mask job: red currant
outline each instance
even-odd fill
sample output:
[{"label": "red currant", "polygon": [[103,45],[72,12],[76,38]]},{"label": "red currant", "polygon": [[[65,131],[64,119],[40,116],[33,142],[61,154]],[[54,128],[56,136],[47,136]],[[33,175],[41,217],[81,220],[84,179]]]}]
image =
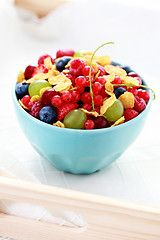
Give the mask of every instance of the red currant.
[{"label": "red currant", "polygon": [[52,106],[51,101],[52,97],[56,95],[59,95],[58,91],[57,93],[52,87],[51,89],[47,89],[42,95],[41,102],[43,107],[44,106]]},{"label": "red currant", "polygon": [[91,104],[87,103],[84,103],[82,106],[82,108],[90,112],[92,109],[92,108]]},{"label": "red currant", "polygon": [[102,89],[102,85],[98,82],[95,82],[92,86],[93,93],[94,92],[98,92]]},{"label": "red currant", "polygon": [[[90,66],[85,66],[82,71],[82,72],[84,76],[88,76],[90,71]],[[95,73],[93,67],[91,67],[91,75],[95,75],[93,74]]]},{"label": "red currant", "polygon": [[142,89],[138,89],[137,94],[137,96],[144,99],[146,103],[147,102],[148,102],[150,98],[150,96],[148,92],[148,91]]},{"label": "red currant", "polygon": [[98,106],[94,106],[94,111],[96,111],[99,115],[100,113],[100,107]]},{"label": "red currant", "polygon": [[81,100],[83,103],[87,103],[91,104],[92,103],[92,99],[90,93],[88,92],[84,92],[81,96]]},{"label": "red currant", "polygon": [[99,77],[94,81],[97,82],[98,82],[102,85],[104,85],[106,82],[105,78],[101,76]]},{"label": "red currant", "polygon": [[106,71],[105,70],[103,66],[102,68],[102,66],[98,64],[98,71],[100,71],[99,77],[100,76],[106,75]]},{"label": "red currant", "polygon": [[75,79],[75,83],[77,87],[84,87],[86,85],[86,81],[85,77],[81,76],[80,76]]},{"label": "red currant", "polygon": [[76,89],[79,94],[81,94],[85,91],[85,87],[79,87]]},{"label": "red currant", "polygon": [[90,130],[94,128],[94,124],[95,125],[93,120],[89,119],[85,121],[84,126],[87,130]]},{"label": "red currant", "polygon": [[30,101],[31,97],[29,95],[25,95],[22,99],[23,100],[21,100],[23,104],[24,104],[27,108]]},{"label": "red currant", "polygon": [[108,95],[105,91],[105,87],[102,87],[101,91],[98,93],[104,98],[108,97]]},{"label": "red currant", "polygon": [[52,97],[51,102],[54,107],[60,107],[63,103],[63,101],[61,97],[62,96],[56,95]]},{"label": "red currant", "polygon": [[64,91],[66,92],[63,92],[61,98],[62,96],[63,101],[68,102],[70,102],[72,98],[72,94],[68,91]]},{"label": "red currant", "polygon": [[72,96],[71,101],[74,102],[78,102],[80,99],[80,94],[77,90],[73,90],[71,93]]},{"label": "red currant", "polygon": [[94,98],[94,102],[95,106],[101,106],[103,102],[103,97],[101,95],[98,95],[94,96],[93,100]]},{"label": "red currant", "polygon": [[[86,86],[90,86],[89,76],[85,76],[86,82]],[[91,82],[93,85],[94,81],[93,77],[91,77],[91,78]]]}]

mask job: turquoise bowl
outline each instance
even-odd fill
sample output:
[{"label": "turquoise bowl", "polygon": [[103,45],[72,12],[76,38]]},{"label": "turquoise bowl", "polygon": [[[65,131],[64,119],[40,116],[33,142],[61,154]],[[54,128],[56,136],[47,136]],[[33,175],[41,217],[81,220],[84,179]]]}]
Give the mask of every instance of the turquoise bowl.
[{"label": "turquoise bowl", "polygon": [[63,171],[72,173],[77,174],[90,174],[95,172],[108,166],[118,159],[135,140],[140,133],[145,123],[147,115],[151,106],[153,97],[152,94],[145,110],[141,113],[135,118],[127,122],[117,126],[103,129],[87,130],[80,130],[64,128],[57,127],[43,122],[33,117],[24,110],[20,105],[17,99],[15,92],[15,85],[13,91],[13,100],[15,108],[16,115],[22,129],[27,138],[33,147],[44,159],[48,160],[58,169]]}]

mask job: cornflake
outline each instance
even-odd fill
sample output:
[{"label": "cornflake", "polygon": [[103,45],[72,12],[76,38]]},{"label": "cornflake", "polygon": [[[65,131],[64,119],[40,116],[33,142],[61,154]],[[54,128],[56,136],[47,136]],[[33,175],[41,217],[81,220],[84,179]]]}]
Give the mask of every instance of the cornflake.
[{"label": "cornflake", "polygon": [[108,75],[103,75],[103,78],[107,81],[105,82],[109,82],[109,83],[113,81],[114,81],[115,78],[115,74],[113,73]]},{"label": "cornflake", "polygon": [[79,109],[81,110],[85,113],[92,116],[96,117],[100,116],[96,111],[90,112],[85,109],[81,108]]},{"label": "cornflake", "polygon": [[112,64],[111,63],[111,59],[109,55],[105,55],[97,57],[97,63],[104,67],[106,65]]},{"label": "cornflake", "polygon": [[126,77],[122,77],[122,84],[132,85],[131,86],[133,85],[136,86],[139,86],[139,81],[135,78],[128,76],[124,76]]},{"label": "cornflake", "polygon": [[23,82],[25,80],[25,76],[23,71],[20,71],[17,77],[17,83]]},{"label": "cornflake", "polygon": [[45,67],[51,70],[53,65],[50,57],[44,59],[44,63]]},{"label": "cornflake", "polygon": [[48,79],[49,75],[48,73],[39,73],[37,74],[33,77],[27,80],[26,83],[31,83],[37,80],[44,80]]},{"label": "cornflake", "polygon": [[127,74],[125,70],[115,66],[111,65],[107,65],[104,67],[106,72],[109,74],[115,74],[116,76],[125,77]]},{"label": "cornflake", "polygon": [[123,106],[125,109],[132,108],[134,107],[134,97],[133,93],[129,92],[125,92],[117,99],[120,100],[122,102]]},{"label": "cornflake", "polygon": [[116,99],[115,94],[112,95],[112,96],[105,100],[100,108],[100,114],[103,115],[110,106],[114,103]]},{"label": "cornflake", "polygon": [[113,85],[109,82],[106,82],[105,85],[105,91],[108,95],[112,96],[114,93],[113,94],[114,89]]},{"label": "cornflake", "polygon": [[48,81],[51,85],[57,85],[53,87],[54,90],[58,92],[63,92],[69,90],[72,84],[71,80],[64,75],[57,75],[57,76],[49,78]]},{"label": "cornflake", "polygon": [[55,122],[57,123],[53,123],[53,125],[58,127],[65,128],[65,125],[60,121]]},{"label": "cornflake", "polygon": [[100,69],[95,76],[95,80],[99,77],[100,73]]},{"label": "cornflake", "polygon": [[30,100],[31,102],[34,101],[41,101],[41,96],[37,95],[33,95],[35,96],[32,96]]},{"label": "cornflake", "polygon": [[124,123],[125,119],[123,115],[121,118],[116,121],[112,126],[111,124],[111,127],[119,125],[123,123]]}]

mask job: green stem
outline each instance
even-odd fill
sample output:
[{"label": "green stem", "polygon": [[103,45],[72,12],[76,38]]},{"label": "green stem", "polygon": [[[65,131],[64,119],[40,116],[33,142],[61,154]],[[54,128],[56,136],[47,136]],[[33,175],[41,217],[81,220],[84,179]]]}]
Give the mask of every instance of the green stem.
[{"label": "green stem", "polygon": [[114,42],[108,42],[106,43],[105,43],[101,45],[96,49],[92,55],[90,62],[90,69],[89,74],[90,88],[90,92],[92,100],[92,108],[93,110],[91,111],[94,111],[94,106],[93,93],[92,89],[91,76],[91,71],[93,58],[95,54],[99,49],[105,45],[110,44],[114,44]]},{"label": "green stem", "polygon": [[[154,90],[147,86],[143,85],[138,85],[138,86],[138,87],[142,87],[147,89],[151,91],[153,94],[153,100],[155,100],[156,96]],[[133,84],[111,84],[114,86],[118,86],[116,85],[121,86],[126,86],[127,88],[132,87],[133,87],[137,86],[137,85]]]}]

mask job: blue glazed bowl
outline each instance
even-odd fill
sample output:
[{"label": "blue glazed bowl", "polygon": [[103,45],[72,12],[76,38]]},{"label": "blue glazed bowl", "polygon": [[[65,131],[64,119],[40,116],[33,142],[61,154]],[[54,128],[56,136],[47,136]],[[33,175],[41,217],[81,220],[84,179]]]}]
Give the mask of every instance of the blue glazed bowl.
[{"label": "blue glazed bowl", "polygon": [[33,117],[24,110],[20,105],[17,99],[15,92],[15,85],[13,91],[13,100],[17,117],[18,120],[22,128],[24,133],[35,150],[44,158],[50,161],[54,166],[60,170],[76,174],[89,174],[106,167],[112,163],[121,156],[121,155],[135,140],[140,133],[145,123],[147,115],[151,106],[153,96],[151,96],[146,108],[146,109],[135,118],[127,122],[117,126],[103,129],[85,130],[78,130],[74,129],[62,128],[47,124]]}]

